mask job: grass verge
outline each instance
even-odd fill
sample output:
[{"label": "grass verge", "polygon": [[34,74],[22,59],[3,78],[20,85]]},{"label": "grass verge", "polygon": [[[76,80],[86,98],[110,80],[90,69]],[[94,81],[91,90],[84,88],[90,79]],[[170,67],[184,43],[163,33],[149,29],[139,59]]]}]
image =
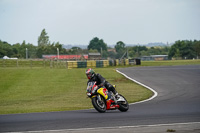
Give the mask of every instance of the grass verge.
[{"label": "grass verge", "polygon": [[[0,114],[26,113],[37,112],[61,111],[72,110],[85,109],[92,108],[92,105],[90,99],[86,98],[86,86],[87,80],[85,74],[85,69],[69,69],[71,70],[63,69],[46,69],[42,68],[32,69],[5,68],[1,68],[0,71]],[[103,76],[112,84],[116,84],[118,92],[125,96],[130,103],[143,100],[149,98],[152,94],[152,92],[143,87],[140,86],[127,79],[123,76],[115,71],[115,69],[111,68],[96,68],[95,71]]]},{"label": "grass verge", "polygon": [[142,61],[141,66],[168,66],[183,65],[195,65],[200,64],[200,60],[167,60],[163,61]]}]

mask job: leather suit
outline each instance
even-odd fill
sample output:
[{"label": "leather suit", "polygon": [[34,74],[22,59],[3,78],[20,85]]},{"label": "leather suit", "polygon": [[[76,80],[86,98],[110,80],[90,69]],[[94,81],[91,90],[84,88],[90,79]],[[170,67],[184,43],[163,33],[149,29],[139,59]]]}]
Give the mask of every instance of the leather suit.
[{"label": "leather suit", "polygon": [[109,90],[107,91],[112,91],[114,95],[115,94],[117,93],[117,92],[113,86],[108,82],[106,81],[104,77],[103,78],[100,74],[96,73],[98,74],[94,74],[94,75],[90,80],[89,78],[88,82],[95,81],[96,81],[96,85],[100,86],[98,87],[104,86]]}]

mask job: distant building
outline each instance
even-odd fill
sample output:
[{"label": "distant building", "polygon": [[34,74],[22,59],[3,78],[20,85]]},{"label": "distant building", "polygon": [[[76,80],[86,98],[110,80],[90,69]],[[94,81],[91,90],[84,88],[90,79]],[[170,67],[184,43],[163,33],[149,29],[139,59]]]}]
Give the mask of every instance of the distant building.
[{"label": "distant building", "polygon": [[101,58],[101,54],[99,53],[89,53],[88,55],[88,59],[91,60],[100,60]]},{"label": "distant building", "polygon": [[116,53],[116,52],[115,48],[111,49],[107,49],[108,52],[112,52]]},{"label": "distant building", "polygon": [[157,61],[162,60],[168,60],[168,55],[152,55],[152,58]]},{"label": "distant building", "polygon": [[168,60],[168,55],[153,55],[149,56],[142,56],[141,59],[143,61],[150,61],[154,60],[157,61],[164,60]]},{"label": "distant building", "polygon": [[150,61],[155,60],[150,56],[142,56],[141,59],[143,61]]}]

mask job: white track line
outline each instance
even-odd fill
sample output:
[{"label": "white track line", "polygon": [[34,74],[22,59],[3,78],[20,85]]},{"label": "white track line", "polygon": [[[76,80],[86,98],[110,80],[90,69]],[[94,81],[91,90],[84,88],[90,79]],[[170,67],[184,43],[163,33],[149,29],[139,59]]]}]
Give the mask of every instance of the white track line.
[{"label": "white track line", "polygon": [[22,133],[32,133],[39,132],[37,133],[44,132],[60,132],[75,131],[80,131],[95,130],[110,129],[117,129],[132,128],[139,128],[150,127],[154,127],[169,126],[174,126],[187,125],[200,124],[200,122],[190,122],[186,123],[178,123],[162,124],[148,125],[144,125],[128,126],[124,126],[108,127],[101,127],[89,128],[85,128],[69,129],[54,130],[50,130],[34,131],[26,131]]},{"label": "white track line", "polygon": [[158,94],[155,90],[148,86],[141,83],[136,80],[131,78],[125,74],[121,72],[118,70],[116,70],[116,71],[124,76],[130,80],[131,80],[136,83],[150,90],[154,93],[154,95],[148,99],[141,101],[133,103],[132,103],[129,105],[134,104],[142,103],[148,101],[149,101],[155,98]]}]

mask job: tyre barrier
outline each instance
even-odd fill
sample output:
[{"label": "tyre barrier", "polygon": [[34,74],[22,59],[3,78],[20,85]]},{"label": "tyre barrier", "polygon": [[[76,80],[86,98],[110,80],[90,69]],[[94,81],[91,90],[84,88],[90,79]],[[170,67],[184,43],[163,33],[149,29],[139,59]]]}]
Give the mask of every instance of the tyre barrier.
[{"label": "tyre barrier", "polygon": [[28,59],[30,60],[19,60],[21,59],[14,60],[10,60],[0,59],[0,67],[6,68],[7,67],[16,67],[20,68],[21,67],[28,67],[32,68],[37,67],[41,67],[48,68],[46,67],[55,68],[69,68],[67,69],[76,68],[94,68],[92,67],[101,68],[111,66],[128,65],[141,65],[141,60],[139,59],[126,59],[118,60],[120,59],[110,60],[91,60],[77,61],[73,61],[55,60],[48,60],[44,59],[36,60]]}]

